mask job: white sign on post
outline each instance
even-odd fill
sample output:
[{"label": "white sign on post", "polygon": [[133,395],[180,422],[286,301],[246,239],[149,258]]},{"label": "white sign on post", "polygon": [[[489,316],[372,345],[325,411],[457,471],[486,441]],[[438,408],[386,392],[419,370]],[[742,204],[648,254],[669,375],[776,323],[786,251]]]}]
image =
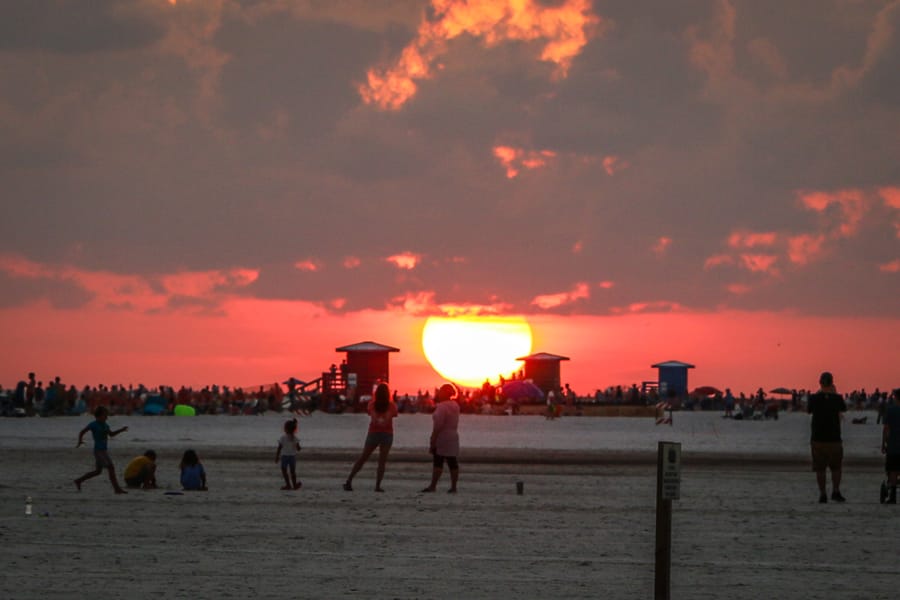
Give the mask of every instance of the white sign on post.
[{"label": "white sign on post", "polygon": [[681,464],[681,444],[672,442],[663,442],[662,483],[661,497],[665,500],[676,500],[680,498]]},{"label": "white sign on post", "polygon": [[356,386],[357,384],[357,374],[355,373],[348,373],[347,378],[347,382],[348,386]]}]

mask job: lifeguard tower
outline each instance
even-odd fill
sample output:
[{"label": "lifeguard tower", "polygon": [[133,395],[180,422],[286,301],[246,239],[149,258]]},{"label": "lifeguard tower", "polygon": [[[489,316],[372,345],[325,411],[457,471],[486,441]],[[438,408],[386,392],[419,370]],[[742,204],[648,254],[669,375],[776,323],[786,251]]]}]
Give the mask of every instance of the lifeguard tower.
[{"label": "lifeguard tower", "polygon": [[336,348],[335,352],[346,352],[346,357],[338,369],[335,365],[327,372],[322,373],[323,394],[343,394],[349,402],[356,403],[362,395],[372,395],[375,384],[389,381],[389,354],[400,350],[396,348],[371,341],[365,341]]},{"label": "lifeguard tower", "polygon": [[688,370],[696,367],[694,365],[679,361],[673,360],[663,362],[651,365],[651,368],[658,368],[658,391],[661,399],[672,398],[682,398],[686,396],[688,392]]},{"label": "lifeguard tower", "polygon": [[570,360],[571,358],[544,352],[540,352],[515,359],[524,362],[524,373],[525,379],[529,379],[547,395],[551,390],[559,398],[561,387],[561,362]]}]

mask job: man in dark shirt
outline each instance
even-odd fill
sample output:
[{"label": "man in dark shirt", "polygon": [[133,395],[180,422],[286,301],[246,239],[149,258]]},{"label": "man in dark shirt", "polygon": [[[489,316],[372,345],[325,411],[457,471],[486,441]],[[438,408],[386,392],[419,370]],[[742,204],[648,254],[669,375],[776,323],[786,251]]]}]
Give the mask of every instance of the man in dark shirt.
[{"label": "man in dark shirt", "polygon": [[893,402],[885,409],[882,443],[882,453],[886,454],[885,467],[888,479],[888,489],[884,490],[881,502],[885,502],[885,492],[890,494],[887,497],[887,503],[896,504],[897,483],[900,472],[900,389],[895,389],[893,393]]},{"label": "man in dark shirt", "polygon": [[832,477],[832,489],[831,500],[838,502],[845,502],[840,490],[843,449],[841,435],[841,423],[842,413],[846,412],[847,408],[842,396],[836,393],[832,374],[824,371],[819,378],[820,390],[816,393],[811,395],[808,402],[808,412],[812,415],[811,424],[811,440],[812,468],[815,473],[820,493],[819,503],[827,503],[828,499],[826,492],[826,469],[830,469]]}]

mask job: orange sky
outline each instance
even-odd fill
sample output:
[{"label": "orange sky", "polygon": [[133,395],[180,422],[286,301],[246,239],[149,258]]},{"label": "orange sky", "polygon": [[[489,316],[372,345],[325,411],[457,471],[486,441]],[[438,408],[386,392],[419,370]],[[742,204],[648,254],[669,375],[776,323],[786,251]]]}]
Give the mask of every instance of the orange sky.
[{"label": "orange sky", "polygon": [[[149,314],[93,308],[55,309],[45,304],[0,310],[0,324],[10,349],[0,368],[0,382],[11,387],[33,369],[44,382],[57,375],[79,387],[85,384],[205,385],[210,384],[249,386],[294,376],[310,381],[344,356],[333,351],[336,347],[368,339],[400,348],[401,352],[391,355],[392,384],[403,393],[433,387],[442,380],[423,357],[420,340],[425,318],[396,311],[365,311],[336,316],[304,303],[234,299],[223,304],[224,314],[202,316],[175,313]],[[889,341],[900,335],[900,325],[892,319],[829,319],[794,315],[730,312],[699,314],[653,314],[598,317],[584,316],[543,316],[530,318],[534,335],[534,350],[569,356],[571,360],[562,364],[562,379],[583,395],[602,387],[655,379],[652,363],[672,359],[693,363],[698,367],[690,373],[690,385],[731,386],[736,392],[781,386],[794,387],[812,386],[821,370],[833,370],[840,388],[896,388],[897,352]]]}]

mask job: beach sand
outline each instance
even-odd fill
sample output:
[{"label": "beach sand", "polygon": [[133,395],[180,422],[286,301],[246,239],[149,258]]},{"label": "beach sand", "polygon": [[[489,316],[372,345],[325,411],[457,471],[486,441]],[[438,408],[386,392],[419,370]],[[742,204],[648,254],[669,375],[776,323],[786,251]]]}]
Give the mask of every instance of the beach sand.
[{"label": "beach sand", "polygon": [[[448,495],[446,475],[436,494],[419,494],[431,471],[426,453],[399,450],[388,468],[383,494],[373,493],[374,460],[361,471],[350,494],[340,488],[355,456],[354,451],[303,452],[298,463],[302,490],[283,493],[273,451],[237,452],[224,448],[207,448],[200,453],[209,474],[210,492],[164,495],[166,489],[177,490],[177,448],[158,448],[160,489],[115,496],[105,475],[87,481],[79,494],[71,480],[91,468],[90,451],[68,449],[5,449],[0,488],[0,555],[4,566],[0,584],[1,598],[275,598],[653,598],[656,469],[652,454],[621,454],[606,463],[602,453],[568,453],[568,458],[531,465],[534,454],[526,450],[503,453],[504,461],[487,461],[496,451],[463,453],[459,495]],[[896,545],[900,508],[878,504],[879,468],[870,460],[846,467],[843,488],[848,503],[819,505],[813,474],[799,461],[742,461],[739,457],[685,461],[680,500],[673,501],[672,598],[894,599],[900,589]],[[120,475],[132,453],[113,446],[111,452]],[[24,516],[25,493],[32,494],[34,515]],[[524,481],[524,495],[516,495],[515,481]]]}]

